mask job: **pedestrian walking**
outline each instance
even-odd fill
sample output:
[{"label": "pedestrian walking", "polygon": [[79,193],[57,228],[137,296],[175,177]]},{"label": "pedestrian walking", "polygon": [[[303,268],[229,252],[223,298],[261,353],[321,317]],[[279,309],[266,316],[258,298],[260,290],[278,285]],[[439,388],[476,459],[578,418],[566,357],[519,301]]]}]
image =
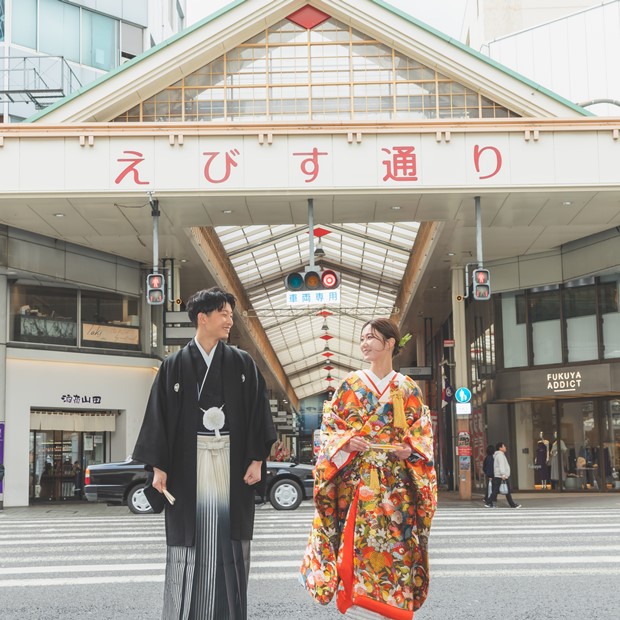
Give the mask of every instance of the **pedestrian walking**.
[{"label": "pedestrian walking", "polygon": [[486,451],[486,455],[483,462],[483,473],[485,477],[485,488],[484,500],[485,504],[489,502],[492,494],[492,482],[494,475],[494,459],[495,447],[492,445],[488,445]]},{"label": "pedestrian walking", "polygon": [[498,493],[504,494],[511,508],[521,508],[521,505],[514,502],[510,490],[510,484],[509,480],[510,474],[510,466],[505,455],[507,448],[505,443],[501,442],[496,445],[496,450],[493,457],[494,461],[494,473],[492,483],[492,492],[491,496],[485,504],[485,507],[494,508]]},{"label": "pedestrian walking", "polygon": [[276,438],[264,380],[252,358],[245,352],[225,344],[233,324],[234,296],[218,288],[196,292],[187,302],[187,311],[197,334],[182,350],[171,355],[163,363],[154,381],[133,457],[153,470],[153,487],[167,495],[166,516],[167,553],[164,592],[163,620],[247,620],[247,586],[254,521],[255,486],[265,478],[265,461]]},{"label": "pedestrian walking", "polygon": [[360,348],[365,361],[370,363],[370,369],[350,373],[335,392],[332,401],[324,407],[321,431],[321,439],[315,470],[315,515],[313,527],[301,569],[301,581],[310,594],[322,604],[328,604],[336,594],[338,611],[352,618],[385,618],[409,620],[426,599],[429,583],[428,544],[431,522],[436,506],[436,489],[431,422],[419,388],[412,379],[393,370],[392,359],[404,344],[395,324],[388,319],[378,318],[368,322],[362,327]]}]

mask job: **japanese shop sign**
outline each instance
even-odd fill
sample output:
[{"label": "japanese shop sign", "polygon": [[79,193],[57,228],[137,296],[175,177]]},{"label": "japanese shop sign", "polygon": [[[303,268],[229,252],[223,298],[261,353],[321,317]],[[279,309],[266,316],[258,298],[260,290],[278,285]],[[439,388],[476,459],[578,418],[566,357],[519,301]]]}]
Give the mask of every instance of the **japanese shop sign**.
[{"label": "japanese shop sign", "polygon": [[60,399],[63,403],[84,404],[101,404],[102,400],[101,396],[95,395],[66,394],[61,395]]},{"label": "japanese shop sign", "polygon": [[326,189],[420,190],[426,188],[481,188],[616,185],[620,182],[620,140],[613,140],[610,132],[558,130],[543,133],[536,141],[525,139],[523,131],[452,133],[448,142],[434,133],[364,134],[360,142],[348,140],[345,134],[274,135],[271,143],[260,143],[256,134],[225,136],[185,135],[181,147],[166,134],[153,136],[129,135],[95,136],[91,146],[81,146],[77,135],[40,137],[7,137],[0,141],[0,193],[49,191],[66,192],[125,192],[166,191],[182,193],[218,191],[256,191]]}]

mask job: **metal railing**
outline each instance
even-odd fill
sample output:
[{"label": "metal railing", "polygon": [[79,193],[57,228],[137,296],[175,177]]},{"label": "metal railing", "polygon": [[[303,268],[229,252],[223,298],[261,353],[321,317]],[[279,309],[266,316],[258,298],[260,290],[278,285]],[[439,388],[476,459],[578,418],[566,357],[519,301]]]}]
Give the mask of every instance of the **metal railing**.
[{"label": "metal railing", "polygon": [[0,56],[0,102],[33,102],[38,110],[43,108],[61,98],[80,88],[83,85],[65,58],[60,56]]}]

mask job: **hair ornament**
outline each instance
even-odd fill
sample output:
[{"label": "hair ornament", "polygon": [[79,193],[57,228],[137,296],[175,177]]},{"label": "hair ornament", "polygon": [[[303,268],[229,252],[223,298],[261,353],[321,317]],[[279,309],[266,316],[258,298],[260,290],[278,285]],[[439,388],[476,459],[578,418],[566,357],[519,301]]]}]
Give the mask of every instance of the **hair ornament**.
[{"label": "hair ornament", "polygon": [[412,337],[412,333],[407,333],[403,335],[399,341],[398,345],[401,349],[402,348],[410,341]]}]

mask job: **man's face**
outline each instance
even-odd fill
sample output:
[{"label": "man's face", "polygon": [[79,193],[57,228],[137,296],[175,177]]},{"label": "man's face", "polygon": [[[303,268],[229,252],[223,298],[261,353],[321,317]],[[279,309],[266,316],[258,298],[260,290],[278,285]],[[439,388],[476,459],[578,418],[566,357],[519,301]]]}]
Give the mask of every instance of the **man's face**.
[{"label": "man's face", "polygon": [[507,449],[506,445],[504,445],[500,447],[500,450],[505,453],[507,450]]},{"label": "man's face", "polygon": [[231,329],[233,325],[233,310],[229,304],[225,304],[221,310],[215,310],[210,313],[199,313],[199,323],[207,337],[222,340],[227,340]]}]

